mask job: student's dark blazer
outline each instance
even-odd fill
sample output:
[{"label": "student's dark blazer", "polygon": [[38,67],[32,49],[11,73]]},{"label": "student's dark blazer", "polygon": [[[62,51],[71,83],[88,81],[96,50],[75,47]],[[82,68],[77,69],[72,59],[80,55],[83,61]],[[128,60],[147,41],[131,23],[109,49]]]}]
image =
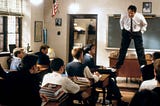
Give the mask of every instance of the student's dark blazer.
[{"label": "student's dark blazer", "polygon": [[20,71],[16,71],[14,72],[7,73],[7,74],[4,79],[0,79],[0,104],[6,105],[9,106],[41,106],[41,100],[39,92],[40,87],[39,84],[38,79],[37,81],[35,75],[28,73],[30,72]]},{"label": "student's dark blazer", "polygon": [[153,63],[151,64],[144,66],[146,67],[141,68],[142,73],[143,81],[153,79],[154,77],[154,67]]},{"label": "student's dark blazer", "polygon": [[92,73],[93,72],[99,70],[97,69],[101,67],[97,65],[96,65],[93,58],[86,54],[85,54],[83,59],[83,63],[84,65],[89,67]]},{"label": "student's dark blazer", "polygon": [[72,77],[75,76],[84,77],[84,70],[85,66],[81,63],[80,62],[76,62],[72,61],[73,62],[68,63],[66,67],[66,69],[68,76]]},{"label": "student's dark blazer", "polygon": [[40,52],[38,52],[34,54],[38,56],[38,64],[43,65],[50,65],[50,61],[49,56]]}]

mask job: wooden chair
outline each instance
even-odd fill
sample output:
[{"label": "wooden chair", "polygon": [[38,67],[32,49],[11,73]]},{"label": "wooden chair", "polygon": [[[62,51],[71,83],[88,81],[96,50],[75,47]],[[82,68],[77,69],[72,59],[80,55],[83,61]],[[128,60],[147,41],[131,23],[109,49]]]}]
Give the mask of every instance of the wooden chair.
[{"label": "wooden chair", "polygon": [[104,105],[105,106],[106,105],[105,101],[106,97],[106,89],[109,83],[109,76],[111,75],[107,74],[102,74],[102,75],[97,84],[97,87],[95,88],[97,92],[102,92],[103,96],[102,106]]}]

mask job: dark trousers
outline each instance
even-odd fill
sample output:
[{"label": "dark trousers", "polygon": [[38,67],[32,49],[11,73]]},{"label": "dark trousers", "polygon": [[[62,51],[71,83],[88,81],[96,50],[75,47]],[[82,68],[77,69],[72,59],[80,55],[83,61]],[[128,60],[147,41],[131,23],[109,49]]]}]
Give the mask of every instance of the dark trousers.
[{"label": "dark trousers", "polygon": [[115,100],[120,100],[122,96],[121,95],[119,87],[117,85],[116,77],[116,73],[113,72],[109,69],[98,69],[97,71],[101,74],[110,74],[109,81],[109,85],[107,87],[107,99],[110,100],[114,99]]},{"label": "dark trousers", "polygon": [[122,96],[121,95],[119,87],[117,85],[116,81],[110,77],[109,80],[109,85],[107,87],[107,99],[110,100],[120,100]]},{"label": "dark trousers", "polygon": [[121,48],[120,48],[118,60],[116,64],[116,67],[117,69],[120,68],[120,67],[124,62],[125,57],[129,46],[132,39],[134,40],[134,43],[136,51],[138,58],[138,59],[140,66],[142,65],[146,65],[146,61],[144,53],[143,41],[142,37],[142,33],[140,31],[138,32],[132,32],[132,33],[124,29],[123,28],[122,33]]}]

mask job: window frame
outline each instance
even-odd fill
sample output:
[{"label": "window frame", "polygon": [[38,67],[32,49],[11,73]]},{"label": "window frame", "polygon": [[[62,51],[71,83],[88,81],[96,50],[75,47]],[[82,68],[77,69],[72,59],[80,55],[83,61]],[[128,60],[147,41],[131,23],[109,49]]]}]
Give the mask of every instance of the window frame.
[{"label": "window frame", "polygon": [[[9,35],[8,30],[8,16],[2,16],[3,18],[3,32],[0,34],[3,34],[3,47],[2,52],[8,52],[9,51],[8,48],[8,41],[7,43],[8,39],[8,33]],[[22,47],[22,17],[20,17],[14,16],[19,19],[17,19],[18,23],[18,33],[16,31],[15,34],[19,34],[18,35],[18,39],[19,37],[17,47]]]}]

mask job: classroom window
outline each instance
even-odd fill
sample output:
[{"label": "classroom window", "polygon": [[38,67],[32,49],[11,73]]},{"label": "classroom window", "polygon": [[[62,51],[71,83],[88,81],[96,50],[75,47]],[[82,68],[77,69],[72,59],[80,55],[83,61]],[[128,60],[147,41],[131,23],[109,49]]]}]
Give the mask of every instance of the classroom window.
[{"label": "classroom window", "polygon": [[21,47],[22,45],[22,26],[23,6],[24,0],[0,0],[0,52],[5,51],[9,51],[9,44],[16,44],[17,47]]},{"label": "classroom window", "polygon": [[0,51],[4,50],[3,49],[3,19],[4,18],[0,17]]},{"label": "classroom window", "polygon": [[21,29],[22,25],[21,26],[22,22],[22,18],[21,17],[11,16],[1,16],[0,19],[1,20],[2,18],[2,22],[0,21],[0,51],[9,51],[9,44],[16,44],[17,47],[21,47],[22,46],[21,44],[22,40],[21,42],[22,35],[21,31],[22,27]]},{"label": "classroom window", "polygon": [[19,39],[18,28],[19,27],[18,24],[18,18],[17,18],[14,16],[9,16],[8,19],[8,27],[9,25],[8,30],[8,42],[7,46],[10,44],[16,44],[18,47],[19,43]]}]

